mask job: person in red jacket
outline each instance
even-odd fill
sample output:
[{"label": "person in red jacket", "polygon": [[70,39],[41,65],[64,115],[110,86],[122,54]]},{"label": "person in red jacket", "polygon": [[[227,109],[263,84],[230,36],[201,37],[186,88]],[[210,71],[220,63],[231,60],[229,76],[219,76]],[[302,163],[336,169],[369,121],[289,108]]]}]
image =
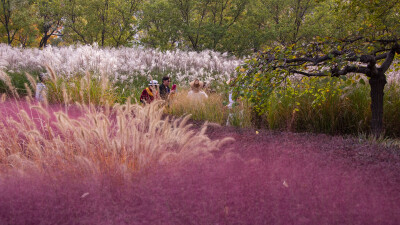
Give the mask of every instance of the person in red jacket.
[{"label": "person in red jacket", "polygon": [[142,92],[140,98],[140,102],[150,104],[154,99],[158,99],[159,92],[158,88],[158,84],[157,80],[152,80],[151,82],[150,80],[148,87],[145,88]]}]

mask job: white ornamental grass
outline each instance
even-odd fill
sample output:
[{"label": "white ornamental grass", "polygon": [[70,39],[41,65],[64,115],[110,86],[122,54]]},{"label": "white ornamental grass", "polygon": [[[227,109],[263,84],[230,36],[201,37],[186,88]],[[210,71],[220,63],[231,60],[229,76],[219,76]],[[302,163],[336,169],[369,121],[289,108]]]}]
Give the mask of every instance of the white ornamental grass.
[{"label": "white ornamental grass", "polygon": [[178,82],[186,82],[198,78],[202,79],[207,82],[214,80],[225,82],[235,72],[235,68],[242,64],[243,60],[213,51],[191,52],[178,50],[162,52],[156,49],[132,48],[100,48],[96,46],[84,45],[85,46],[49,47],[42,50],[34,48],[27,48],[27,49],[12,47],[4,44],[0,44],[0,68],[10,71],[31,71],[43,69],[47,65],[53,68],[56,73],[69,77],[89,71],[105,75],[114,80],[131,80],[130,77],[141,75],[150,75],[161,72],[165,74],[176,75]]}]

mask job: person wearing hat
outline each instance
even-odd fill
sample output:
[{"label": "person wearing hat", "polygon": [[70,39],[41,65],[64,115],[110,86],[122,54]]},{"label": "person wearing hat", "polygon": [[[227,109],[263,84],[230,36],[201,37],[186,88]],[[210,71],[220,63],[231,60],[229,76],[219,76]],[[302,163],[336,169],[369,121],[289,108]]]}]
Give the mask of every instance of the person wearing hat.
[{"label": "person wearing hat", "polygon": [[158,98],[158,84],[157,80],[152,80],[151,82],[150,80],[148,87],[145,88],[142,92],[140,98],[140,102],[150,104],[153,100]]},{"label": "person wearing hat", "polygon": [[204,85],[202,81],[200,81],[197,79],[193,80],[195,81],[190,82],[190,85],[191,89],[188,93],[188,97],[195,100],[203,100],[208,98],[208,96],[205,92],[201,90]]}]

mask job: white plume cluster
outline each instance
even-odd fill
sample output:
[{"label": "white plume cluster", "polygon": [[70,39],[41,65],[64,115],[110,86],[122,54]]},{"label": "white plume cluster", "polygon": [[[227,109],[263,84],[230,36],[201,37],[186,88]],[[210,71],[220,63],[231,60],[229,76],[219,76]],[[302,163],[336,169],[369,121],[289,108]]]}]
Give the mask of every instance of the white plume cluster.
[{"label": "white plume cluster", "polygon": [[47,65],[54,69],[57,74],[69,77],[87,71],[108,76],[112,80],[128,80],[133,78],[138,75],[150,75],[153,73],[175,74],[179,82],[200,78],[209,82],[213,80],[217,80],[222,82],[226,81],[235,70],[243,61],[217,52],[211,51],[194,52],[177,50],[163,52],[155,49],[133,48],[100,48],[95,45],[74,46],[62,47],[48,47],[42,50],[35,48],[27,48],[27,49],[12,47],[4,44],[0,44],[0,69],[7,71],[30,71],[43,69]]}]

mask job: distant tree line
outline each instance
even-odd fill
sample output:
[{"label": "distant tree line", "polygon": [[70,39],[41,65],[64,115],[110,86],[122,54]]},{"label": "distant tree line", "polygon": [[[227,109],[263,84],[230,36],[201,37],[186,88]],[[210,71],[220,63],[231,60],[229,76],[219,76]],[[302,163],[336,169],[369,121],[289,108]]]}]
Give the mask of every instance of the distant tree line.
[{"label": "distant tree line", "polygon": [[32,47],[44,47],[48,45],[92,44],[96,43],[100,46],[110,46],[114,47],[140,45],[158,48],[164,50],[178,48],[198,51],[206,49],[228,52],[237,55],[243,55],[259,50],[268,43],[276,42],[284,44],[297,42],[316,35],[333,35],[348,28],[341,28],[339,24],[335,24],[332,19],[340,8],[335,0],[187,0],[0,0],[0,41],[13,46]]},{"label": "distant tree line", "polygon": [[[366,28],[375,35],[380,35],[385,31],[381,27],[390,24],[397,26],[398,11],[400,3],[395,0],[383,1],[337,0],[0,0],[0,42],[14,46],[31,47],[44,47],[48,45],[92,44],[96,43],[100,46],[110,46],[114,47],[140,45],[158,48],[164,50],[178,48],[199,51],[206,49],[227,52],[237,55],[244,55],[261,50],[266,45],[280,44],[284,45],[298,43],[316,36],[323,36],[338,37],[345,36],[361,28]],[[386,14],[385,21],[376,20]]]}]

